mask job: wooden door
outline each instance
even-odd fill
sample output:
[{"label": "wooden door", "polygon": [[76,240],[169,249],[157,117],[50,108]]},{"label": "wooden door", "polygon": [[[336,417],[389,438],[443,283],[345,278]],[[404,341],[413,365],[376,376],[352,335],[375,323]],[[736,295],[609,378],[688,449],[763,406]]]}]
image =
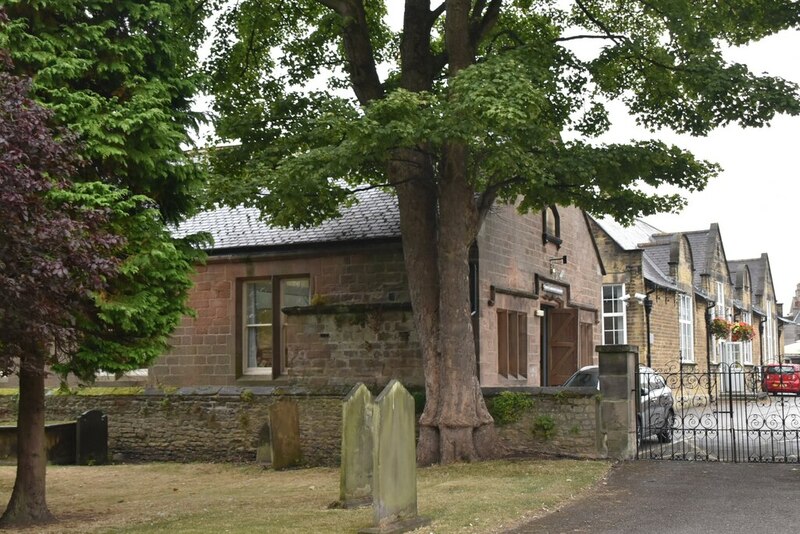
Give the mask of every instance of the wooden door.
[{"label": "wooden door", "polygon": [[578,309],[564,308],[566,309],[554,309],[550,311],[548,325],[548,363],[547,367],[548,371],[547,385],[561,385],[578,369]]}]

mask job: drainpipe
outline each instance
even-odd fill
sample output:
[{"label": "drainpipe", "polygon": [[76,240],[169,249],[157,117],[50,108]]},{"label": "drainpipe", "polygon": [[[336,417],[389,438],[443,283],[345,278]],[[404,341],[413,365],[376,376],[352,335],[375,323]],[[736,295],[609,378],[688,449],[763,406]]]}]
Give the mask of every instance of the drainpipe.
[{"label": "drainpipe", "polygon": [[653,307],[653,303],[649,295],[656,290],[651,290],[646,292],[645,298],[643,299],[643,303],[646,316],[646,333],[647,337],[646,341],[647,353],[647,366],[652,368],[651,345],[651,312]]}]

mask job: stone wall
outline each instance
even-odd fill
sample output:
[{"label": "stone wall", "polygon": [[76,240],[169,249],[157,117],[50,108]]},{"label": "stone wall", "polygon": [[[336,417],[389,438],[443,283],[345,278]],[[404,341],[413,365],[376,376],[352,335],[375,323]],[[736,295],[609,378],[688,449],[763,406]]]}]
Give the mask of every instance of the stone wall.
[{"label": "stone wall", "polygon": [[[578,334],[575,367],[596,362],[595,346],[601,343],[600,313],[602,278],[600,261],[584,212],[573,207],[558,207],[561,245],[543,241],[543,218],[540,212],[520,215],[515,205],[498,204],[484,223],[477,240],[479,263],[478,307],[480,350],[480,383],[485,386],[509,387],[518,386],[541,386],[547,382],[542,377],[541,327],[544,321],[537,313],[544,309],[578,308],[580,329],[588,334],[584,337]],[[502,376],[498,360],[498,309],[527,314],[527,368],[524,376]],[[543,289],[544,284],[557,288],[558,292],[548,292]],[[566,264],[550,259],[558,260],[564,256],[568,257]]]},{"label": "stone wall", "polygon": [[[47,395],[47,420],[73,420],[87,410],[98,409],[108,416],[109,450],[114,462],[170,461],[183,462],[254,462],[262,428],[268,422],[268,406],[279,400],[295,400],[299,406],[302,465],[338,465],[340,459],[342,402],[347,392],[333,390],[313,395],[298,389],[217,387],[185,388],[169,394],[155,390],[133,395]],[[501,441],[508,454],[514,456],[542,454],[588,458],[599,458],[599,397],[595,391],[565,391],[554,388],[525,388],[515,394],[527,395],[533,402],[517,421],[496,427]],[[16,396],[0,396],[0,421],[14,421],[16,417]],[[489,405],[500,390],[487,390],[485,394]]]},{"label": "stone wall", "polygon": [[[172,394],[157,393],[137,395],[53,395],[46,398],[47,420],[72,420],[88,409],[98,409],[108,416],[109,450],[113,460],[119,462],[160,461],[255,462],[260,430],[268,422],[268,406],[280,399],[297,401],[299,408],[303,465],[334,465],[338,463],[340,447],[341,405],[342,394],[311,395],[298,391],[285,394],[274,391],[265,391],[208,387],[204,388],[186,388]],[[5,396],[0,399],[0,420],[11,421],[15,419],[15,397]]]},{"label": "stone wall", "polygon": [[[512,456],[547,455],[587,458],[597,458],[601,456],[598,449],[599,428],[599,397],[596,391],[579,392],[575,391],[566,392],[557,388],[526,388],[527,392],[516,392],[528,396],[533,405],[519,414],[519,419],[510,423],[496,425],[497,432],[507,454]],[[489,405],[496,396],[496,393],[486,395]]]}]

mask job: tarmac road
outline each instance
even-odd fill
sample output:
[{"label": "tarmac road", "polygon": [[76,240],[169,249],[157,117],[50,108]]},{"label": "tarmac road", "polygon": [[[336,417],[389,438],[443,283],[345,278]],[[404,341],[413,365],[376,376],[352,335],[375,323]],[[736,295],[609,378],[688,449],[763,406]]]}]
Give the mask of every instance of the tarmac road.
[{"label": "tarmac road", "polygon": [[613,468],[605,482],[592,492],[557,511],[506,532],[547,534],[566,533],[623,533],[728,534],[762,532],[778,533],[799,531],[798,509],[800,503],[800,467],[796,464],[714,463],[670,461],[639,461],[622,462]]}]

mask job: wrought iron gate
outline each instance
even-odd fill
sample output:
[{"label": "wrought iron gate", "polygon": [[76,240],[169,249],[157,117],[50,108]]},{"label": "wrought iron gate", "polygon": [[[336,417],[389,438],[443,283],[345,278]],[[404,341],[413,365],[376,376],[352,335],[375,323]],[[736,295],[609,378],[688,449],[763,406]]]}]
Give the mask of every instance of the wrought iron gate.
[{"label": "wrought iron gate", "polygon": [[[656,374],[648,373],[645,368],[640,368],[639,385],[638,434],[637,458],[697,461],[800,463],[800,386],[790,372],[770,374],[770,384],[766,382],[763,368],[721,363],[710,371],[692,372],[682,368],[658,370]],[[667,386],[660,390],[659,376]]]}]

